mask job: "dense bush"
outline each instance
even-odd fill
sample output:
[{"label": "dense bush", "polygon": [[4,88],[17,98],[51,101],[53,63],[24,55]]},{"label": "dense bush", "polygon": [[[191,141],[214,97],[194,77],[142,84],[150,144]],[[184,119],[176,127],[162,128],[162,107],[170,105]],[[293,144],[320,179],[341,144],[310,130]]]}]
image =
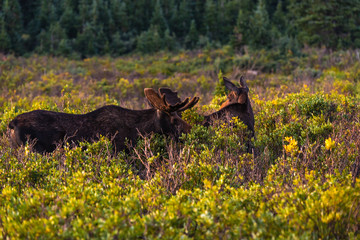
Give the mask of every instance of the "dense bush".
[{"label": "dense bush", "polygon": [[[48,57],[17,58],[12,56],[2,56],[0,79],[2,83],[0,93],[0,235],[3,239],[36,238],[151,238],[229,238],[289,238],[334,239],[358,238],[360,228],[360,146],[359,69],[354,52],[337,52],[321,55],[321,50],[312,50],[319,55],[312,54],[296,59],[277,73],[248,72],[234,67],[233,62],[222,55],[225,49],[206,52],[186,52],[175,55],[163,54],[148,57],[132,56],[121,58],[92,58],[79,61]],[[202,100],[197,108],[185,111],[182,116],[194,126],[190,134],[181,136],[178,143],[159,134],[139,139],[138,145],[129,153],[113,154],[111,143],[106,137],[95,143],[82,143],[76,148],[60,147],[51,154],[41,155],[30,151],[31,145],[15,149],[11,148],[6,135],[7,123],[18,114],[38,108],[73,113],[85,113],[105,104],[116,104],[132,108],[148,108],[143,98],[143,87],[168,86],[178,91],[181,98],[194,95],[200,96]],[[212,69],[218,57],[224,63],[223,74],[233,79],[242,73],[246,75],[255,116],[256,137],[252,141],[255,147],[254,155],[246,152],[246,133],[244,124],[234,117],[230,126],[218,121],[208,128],[199,125],[203,114],[215,111],[226,98],[218,79],[222,75]],[[290,67],[297,70],[288,75]]]}]

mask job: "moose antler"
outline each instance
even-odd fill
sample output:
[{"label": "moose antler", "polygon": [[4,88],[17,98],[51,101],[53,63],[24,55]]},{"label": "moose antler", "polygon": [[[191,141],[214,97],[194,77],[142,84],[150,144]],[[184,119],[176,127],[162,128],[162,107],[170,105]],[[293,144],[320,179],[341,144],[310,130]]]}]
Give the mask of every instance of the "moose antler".
[{"label": "moose antler", "polygon": [[187,98],[183,101],[175,104],[171,104],[167,103],[166,99],[165,94],[161,94],[161,96],[151,88],[144,88],[144,93],[147,98],[153,107],[159,110],[166,112],[170,112],[183,111],[193,106],[198,102],[199,98],[195,96],[189,103],[189,98]]},{"label": "moose antler", "polygon": [[181,100],[178,96],[176,91],[173,91],[169,88],[165,87],[161,87],[160,89],[159,87],[159,91],[160,95],[166,94],[166,98],[167,102],[171,104],[171,105],[175,105],[176,103],[180,103],[181,101]]},{"label": "moose antler", "polygon": [[[159,88],[160,95],[161,94],[165,94],[166,96],[167,102],[168,102],[173,105],[178,104],[176,103],[181,103],[181,99],[178,96],[176,91],[173,91],[169,88],[161,87],[163,88]],[[178,110],[176,111],[180,112],[184,111],[187,109],[191,108],[199,101],[199,97],[193,97],[189,102],[189,103]]]},{"label": "moose antler", "polygon": [[185,109],[189,109],[191,108],[195,105],[196,105],[199,100],[199,97],[193,97],[186,105],[176,111],[181,112],[187,110]]}]

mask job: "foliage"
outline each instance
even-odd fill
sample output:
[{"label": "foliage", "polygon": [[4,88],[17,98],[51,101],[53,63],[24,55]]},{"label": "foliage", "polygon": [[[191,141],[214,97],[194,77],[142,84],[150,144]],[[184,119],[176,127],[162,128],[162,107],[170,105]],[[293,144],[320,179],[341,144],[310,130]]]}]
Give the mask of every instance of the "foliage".
[{"label": "foliage", "polygon": [[[183,238],[187,239],[218,238],[268,238],[355,239],[359,237],[360,207],[360,107],[359,67],[356,51],[327,52],[322,49],[303,49],[301,55],[278,67],[276,73],[255,71],[250,66],[267,64],[264,57],[260,62],[257,56],[228,57],[226,48],[214,50],[172,53],[145,56],[133,55],[119,58],[97,57],[75,60],[58,57],[33,56],[28,58],[1,55],[0,90],[0,237],[6,239],[39,238],[49,239],[90,238]],[[137,147],[128,153],[113,154],[111,141],[104,137],[94,143],[82,142],[76,148],[65,145],[46,155],[30,152],[32,142],[20,148],[11,148],[6,132],[8,123],[18,114],[40,108],[77,114],[88,112],[106,104],[114,104],[137,109],[148,107],[143,95],[144,86],[156,88],[162,86],[178,91],[180,98],[197,95],[202,99],[196,108],[182,112],[182,118],[194,126],[189,134],[181,136],[177,141],[160,135],[151,135],[140,138]],[[245,74],[255,117],[255,138],[249,139],[255,147],[254,153],[247,153],[247,134],[245,125],[237,118],[229,119],[230,125],[220,121],[207,128],[201,125],[202,115],[216,111],[227,96],[221,81],[223,75],[235,81],[241,74]],[[244,65],[239,70],[239,61]],[[213,70],[217,63],[219,70]]]},{"label": "foliage", "polygon": [[[280,52],[285,56],[290,49],[294,54],[298,52],[299,47],[308,45],[316,47],[324,46],[331,49],[354,49],[360,46],[360,32],[359,28],[360,20],[359,0],[326,1],[322,0],[310,1],[303,1],[291,0],[286,1],[258,0],[254,1],[246,0],[210,0],[202,1],[180,0],[140,0],[136,1],[128,0],[34,0],[30,1],[18,0],[0,0],[0,52],[24,55],[33,53],[86,58],[95,55],[113,55],[117,56],[136,51],[144,53],[152,53],[164,50],[174,51],[180,49],[218,48],[231,43],[235,51],[247,52],[249,47],[256,50],[265,49],[272,49]],[[171,44],[167,45],[170,36]]]}]

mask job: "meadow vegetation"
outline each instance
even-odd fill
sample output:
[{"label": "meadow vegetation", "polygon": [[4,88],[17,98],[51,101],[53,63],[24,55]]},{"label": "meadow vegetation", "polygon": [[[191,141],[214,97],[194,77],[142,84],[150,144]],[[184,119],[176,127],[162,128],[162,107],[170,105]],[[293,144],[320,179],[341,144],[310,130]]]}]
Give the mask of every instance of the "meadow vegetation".
[{"label": "meadow vegetation", "polygon": [[[71,60],[66,58],[34,55],[27,58],[0,54],[0,238],[7,239],[29,238],[60,239],[108,238],[115,239],[133,238],[198,239],[225,238],[333,239],[360,238],[360,59],[358,50],[338,51],[334,52],[324,49],[304,48],[300,54],[293,56],[290,51],[285,58],[275,52],[258,52],[251,54],[236,54],[227,46],[217,50],[185,51],[144,56],[130,55],[117,58],[105,57],[93,57],[82,60]],[[177,91],[181,97],[200,96],[199,104],[181,116],[194,126],[190,134],[181,136],[179,143],[160,135],[147,136],[140,139],[137,146],[129,153],[113,154],[111,142],[105,137],[95,143],[82,143],[77,148],[59,147],[52,154],[42,155],[31,151],[31,143],[18,149],[11,149],[6,133],[8,123],[18,114],[37,109],[41,109],[74,113],[85,113],[107,104],[113,104],[134,109],[149,108],[142,91],[146,87],[156,88],[165,86]],[[225,89],[221,81],[223,75],[237,82],[240,75],[245,75],[255,116],[255,154],[246,153],[246,126],[235,117],[229,126],[219,121],[207,129],[199,124],[203,114],[215,112],[226,99]]]}]

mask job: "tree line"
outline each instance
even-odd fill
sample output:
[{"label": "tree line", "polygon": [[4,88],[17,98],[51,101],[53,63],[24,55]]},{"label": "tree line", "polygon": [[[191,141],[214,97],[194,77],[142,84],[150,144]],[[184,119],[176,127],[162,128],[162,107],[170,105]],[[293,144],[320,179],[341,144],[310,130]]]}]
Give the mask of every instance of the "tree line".
[{"label": "tree line", "polygon": [[84,57],[95,55],[110,54],[115,56],[135,51],[149,53],[161,50],[193,49],[206,47],[215,48],[228,44],[239,51],[246,48],[255,49],[276,49],[284,52],[295,51],[305,45],[318,47],[323,46],[334,49],[360,48],[360,0],[135,0],[0,0],[0,52],[22,55],[29,53],[49,54],[69,56],[75,53]]}]

